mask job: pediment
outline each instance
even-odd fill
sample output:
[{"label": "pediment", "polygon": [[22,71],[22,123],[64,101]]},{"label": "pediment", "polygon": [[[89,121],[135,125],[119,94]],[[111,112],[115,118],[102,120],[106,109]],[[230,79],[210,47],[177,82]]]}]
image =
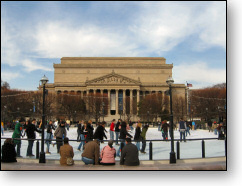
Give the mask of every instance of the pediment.
[{"label": "pediment", "polygon": [[110,73],[112,74],[108,74],[104,76],[90,80],[88,80],[86,81],[86,85],[98,85],[102,84],[119,85],[141,85],[141,82],[124,76],[117,74],[114,72]]}]

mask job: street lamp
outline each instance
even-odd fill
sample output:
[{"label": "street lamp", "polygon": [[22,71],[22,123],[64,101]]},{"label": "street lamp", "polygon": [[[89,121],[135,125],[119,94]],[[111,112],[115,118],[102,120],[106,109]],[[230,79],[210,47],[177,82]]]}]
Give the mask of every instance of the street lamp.
[{"label": "street lamp", "polygon": [[45,92],[46,94],[45,90],[45,86],[48,81],[48,78],[44,75],[41,80],[40,80],[43,86],[43,106],[42,110],[43,108],[42,113],[42,123],[41,130],[42,128],[41,144],[41,150],[40,154],[39,163],[43,163],[47,162],[45,160],[44,143],[44,137],[45,121]]},{"label": "street lamp", "polygon": [[173,118],[172,103],[172,85],[174,82],[173,78],[169,76],[167,80],[166,81],[166,82],[169,86],[170,103],[170,119],[171,135],[171,145],[170,160],[170,164],[175,163],[176,163],[176,159],[174,149],[174,139],[173,124]]}]

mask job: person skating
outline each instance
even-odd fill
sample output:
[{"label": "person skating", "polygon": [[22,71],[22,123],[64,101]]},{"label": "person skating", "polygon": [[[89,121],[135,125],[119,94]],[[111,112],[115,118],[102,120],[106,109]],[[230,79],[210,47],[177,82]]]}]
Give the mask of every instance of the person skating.
[{"label": "person skating", "polygon": [[96,129],[96,130],[93,136],[94,139],[98,139],[101,143],[102,142],[104,137],[107,139],[107,137],[104,131],[105,130],[105,126],[106,122],[104,120]]},{"label": "person skating", "polygon": [[148,130],[149,126],[147,123],[142,129],[141,136],[142,144],[142,148],[140,152],[143,153],[147,153],[145,152],[146,144],[146,134]]},{"label": "person skating", "polygon": [[58,127],[55,131],[54,136],[56,139],[57,149],[57,153],[59,153],[60,149],[60,148],[63,144],[63,142],[62,142],[64,137],[66,137],[66,135],[65,122],[63,121],[61,121],[59,126]]},{"label": "person skating", "polygon": [[140,137],[141,133],[141,129],[142,125],[139,121],[137,125],[138,126],[136,126],[134,139],[136,143],[136,145],[138,149],[138,151],[140,151],[140,147],[141,135]]},{"label": "person skating", "polygon": [[[16,123],[12,137],[13,138],[20,138],[21,136],[22,126],[24,125],[25,121],[22,117],[19,121],[19,122]],[[17,145],[17,157],[22,157],[20,154],[21,144],[21,140],[17,139],[12,140],[14,141],[14,146],[16,147]]]},{"label": "person skating", "polygon": [[127,131],[127,126],[126,122],[123,121],[121,124],[120,135],[119,140],[120,138],[120,144],[117,154],[117,156],[121,157],[120,156],[120,152],[122,149],[121,150],[122,147],[122,143],[124,147],[125,145],[125,140],[126,136],[130,137],[131,139],[132,137]]},{"label": "person skating", "polygon": [[34,156],[32,152],[33,147],[35,139],[36,139],[36,135],[35,132],[41,133],[41,130],[36,127],[36,119],[34,119],[33,119],[31,124],[31,122],[26,125],[26,132],[28,140],[28,144],[26,156]]},{"label": "person skating", "polygon": [[46,154],[51,154],[49,150],[50,146],[50,144],[53,142],[51,141],[53,138],[53,130],[55,130],[55,128],[52,121],[50,120],[47,126],[47,130],[46,143],[47,147],[46,150]]}]

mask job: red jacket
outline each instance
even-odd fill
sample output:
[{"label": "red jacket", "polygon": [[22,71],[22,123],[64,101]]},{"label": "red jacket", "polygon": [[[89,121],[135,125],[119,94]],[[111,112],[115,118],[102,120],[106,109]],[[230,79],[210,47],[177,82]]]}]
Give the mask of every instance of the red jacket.
[{"label": "red jacket", "polygon": [[110,130],[113,131],[114,131],[115,125],[113,121],[110,126]]}]

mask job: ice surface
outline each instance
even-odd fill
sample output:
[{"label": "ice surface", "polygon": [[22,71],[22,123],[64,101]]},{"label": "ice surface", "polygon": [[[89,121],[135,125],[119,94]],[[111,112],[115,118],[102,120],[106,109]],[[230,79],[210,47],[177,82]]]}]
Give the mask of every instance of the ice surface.
[{"label": "ice surface", "polygon": [[[187,142],[180,142],[180,159],[195,158],[202,158],[202,144],[201,140],[191,141],[187,140]],[[214,157],[225,156],[225,140],[220,140],[214,139],[216,140],[205,140],[205,157]],[[168,141],[152,141],[153,151],[153,160],[158,160],[169,159],[171,148],[171,143]],[[190,132],[191,135],[188,134],[187,139],[210,138],[217,138],[217,135],[207,130],[195,130]],[[147,132],[146,139],[149,140],[162,140],[162,136],[160,131],[156,128],[149,128]],[[74,160],[81,160],[82,151],[78,151],[77,149],[79,142],[70,141],[70,145],[72,145],[74,150]],[[50,149],[51,155],[46,154],[46,159],[61,159],[57,152],[56,145],[54,148],[51,144]],[[77,140],[77,128],[71,128],[67,133],[67,137],[71,140]],[[21,147],[21,154],[25,159],[30,157],[26,157],[28,141],[23,139]],[[147,141],[146,146],[146,154],[141,154],[140,152],[139,159],[142,160],[149,160],[149,145],[150,141]],[[0,136],[5,138],[9,137],[11,138],[13,131],[5,131],[4,136]],[[179,139],[181,134],[177,131],[174,131],[174,139]],[[33,154],[36,154],[36,140],[33,147]],[[100,149],[107,145],[107,142],[100,144]],[[108,127],[106,127],[107,133],[108,140],[110,138],[109,133]],[[37,139],[41,139],[40,135],[37,132],[36,137]],[[176,140],[174,143],[174,149],[176,153]],[[119,146],[113,145],[118,151]],[[134,137],[134,131],[129,133]],[[1,146],[4,142],[4,139],[1,139]],[[116,160],[119,160],[119,157],[116,157]],[[39,148],[41,148],[41,140],[40,144]],[[23,138],[26,139],[26,136]],[[142,146],[142,142],[140,145]],[[46,151],[46,144],[45,149]],[[36,157],[31,157],[32,158]]]}]

